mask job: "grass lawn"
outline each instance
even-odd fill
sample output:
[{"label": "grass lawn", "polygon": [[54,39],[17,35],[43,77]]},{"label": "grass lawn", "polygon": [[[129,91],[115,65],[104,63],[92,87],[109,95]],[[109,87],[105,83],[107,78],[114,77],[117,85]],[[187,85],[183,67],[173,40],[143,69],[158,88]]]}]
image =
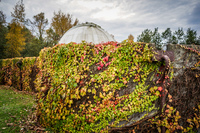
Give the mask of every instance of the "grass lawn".
[{"label": "grass lawn", "polygon": [[36,104],[35,100],[35,96],[30,94],[25,94],[24,92],[16,91],[10,87],[6,86],[0,86],[0,133],[13,132],[25,132],[23,131],[30,132],[25,130],[27,128],[23,127],[23,123],[26,123],[28,118],[28,115],[30,115],[34,109],[34,108]]}]

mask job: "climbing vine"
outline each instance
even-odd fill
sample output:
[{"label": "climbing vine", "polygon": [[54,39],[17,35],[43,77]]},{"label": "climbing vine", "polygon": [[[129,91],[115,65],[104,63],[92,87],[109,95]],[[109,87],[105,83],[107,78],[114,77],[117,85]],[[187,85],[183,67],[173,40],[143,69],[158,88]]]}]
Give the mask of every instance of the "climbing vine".
[{"label": "climbing vine", "polygon": [[[169,79],[172,81],[168,81],[167,92],[168,94],[166,98],[166,103],[162,112],[162,110],[151,118],[149,117],[145,119],[133,124],[133,125],[122,128],[121,129],[113,130],[113,132],[127,131],[136,132],[163,132],[162,127],[166,127],[164,132],[195,132],[199,129],[200,119],[200,83],[199,79],[200,72],[199,67],[200,53],[197,48],[195,49],[181,45],[174,45],[173,48],[174,51],[178,53],[175,54],[180,54],[180,56],[176,56],[176,60],[172,64],[169,75],[176,75]],[[176,64],[182,64],[179,66]],[[175,48],[179,50],[175,50]],[[167,78],[166,80],[168,80],[168,76]]]},{"label": "climbing vine", "polygon": [[[34,91],[34,84],[30,84],[34,82],[31,80],[34,80],[31,74],[33,73],[33,68],[35,64],[36,60],[36,57],[27,57],[25,58],[20,58],[2,59],[0,61],[0,84],[2,84],[12,86],[19,90],[20,90],[20,69],[17,65],[17,62],[22,61],[21,71],[22,75],[22,90],[25,91]],[[37,73],[36,71],[35,73]]]},{"label": "climbing vine", "polygon": [[155,105],[155,103],[160,96],[161,87],[155,82],[159,79],[159,74],[161,74],[158,69],[162,62],[153,62],[151,61],[153,54],[152,49],[148,44],[127,42],[126,41],[120,44],[113,42],[104,43],[96,45],[88,44],[84,42],[80,44],[73,43],[57,45],[55,47],[43,49],[40,53],[38,61],[40,70],[37,76],[38,77],[36,81],[38,89],[42,92],[38,94],[38,108],[37,112],[40,122],[43,126],[50,127],[55,131],[84,132],[98,132],[103,131],[107,132],[110,128],[117,127],[121,127],[125,124],[118,124],[124,120],[125,123],[138,120],[131,119],[131,115],[135,113],[143,113],[141,119],[158,109]]}]

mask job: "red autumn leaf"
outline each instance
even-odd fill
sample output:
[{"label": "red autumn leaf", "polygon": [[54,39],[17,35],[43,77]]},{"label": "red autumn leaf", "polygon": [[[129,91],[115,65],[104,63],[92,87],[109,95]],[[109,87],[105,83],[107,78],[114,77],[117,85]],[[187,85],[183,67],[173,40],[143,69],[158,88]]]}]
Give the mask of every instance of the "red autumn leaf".
[{"label": "red autumn leaf", "polygon": [[96,50],[96,53],[99,54],[99,52],[100,51]]},{"label": "red autumn leaf", "polygon": [[81,56],[81,60],[83,63],[84,58],[85,57]]},{"label": "red autumn leaf", "polygon": [[158,91],[162,91],[164,89],[162,87],[158,87]]},{"label": "red autumn leaf", "polygon": [[169,113],[169,112],[168,108],[166,111],[165,109],[165,113]]},{"label": "red autumn leaf", "polygon": [[102,68],[103,66],[105,65],[101,62],[99,63]]},{"label": "red autumn leaf", "polygon": [[156,83],[157,84],[161,83],[163,82],[159,79]]},{"label": "red autumn leaf", "polygon": [[109,63],[106,63],[105,67],[106,65],[106,67],[111,64],[111,62],[107,62]]},{"label": "red autumn leaf", "polygon": [[102,60],[105,62],[107,62],[109,57],[107,56]]},{"label": "red autumn leaf", "polygon": [[96,68],[99,70],[101,70],[101,67],[99,66]]},{"label": "red autumn leaf", "polygon": [[84,81],[82,79],[80,82],[81,87],[82,86],[84,86]]}]

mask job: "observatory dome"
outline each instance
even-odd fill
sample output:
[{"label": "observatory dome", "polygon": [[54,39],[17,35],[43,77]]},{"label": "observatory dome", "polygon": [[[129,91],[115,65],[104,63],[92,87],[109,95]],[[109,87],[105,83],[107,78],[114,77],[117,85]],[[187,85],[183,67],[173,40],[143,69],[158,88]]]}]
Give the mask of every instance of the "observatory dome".
[{"label": "observatory dome", "polygon": [[103,42],[114,41],[114,42],[116,41],[112,35],[111,35],[103,29],[98,25],[93,23],[86,22],[73,27],[66,32],[62,37],[59,42],[59,44],[64,43],[66,44],[71,42],[80,43],[83,41],[85,41],[89,43],[91,42],[95,44],[101,43]]}]

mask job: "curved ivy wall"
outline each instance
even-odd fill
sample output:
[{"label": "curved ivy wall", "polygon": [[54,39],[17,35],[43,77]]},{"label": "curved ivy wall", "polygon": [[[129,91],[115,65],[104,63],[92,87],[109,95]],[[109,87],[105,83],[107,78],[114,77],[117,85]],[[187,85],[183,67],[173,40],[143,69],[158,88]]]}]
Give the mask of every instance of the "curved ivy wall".
[{"label": "curved ivy wall", "polygon": [[153,54],[152,49],[148,44],[127,42],[119,44],[112,42],[96,45],[91,45],[84,43],[76,44],[71,43],[66,45],[58,45],[52,48],[43,49],[40,53],[39,58],[39,65],[40,71],[36,82],[41,92],[38,96],[39,99],[37,112],[40,122],[43,126],[50,127],[55,131],[84,132],[99,132],[103,130],[107,131],[109,128],[114,127],[123,126],[136,119],[131,119],[131,116],[136,113],[140,113],[143,115],[138,119],[141,119],[148,115],[154,110],[156,110],[155,103],[160,95],[161,87],[156,83],[162,71],[158,69],[162,64],[159,62],[153,62],[151,61]]}]

